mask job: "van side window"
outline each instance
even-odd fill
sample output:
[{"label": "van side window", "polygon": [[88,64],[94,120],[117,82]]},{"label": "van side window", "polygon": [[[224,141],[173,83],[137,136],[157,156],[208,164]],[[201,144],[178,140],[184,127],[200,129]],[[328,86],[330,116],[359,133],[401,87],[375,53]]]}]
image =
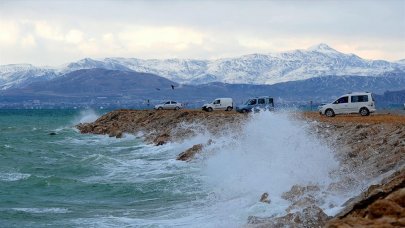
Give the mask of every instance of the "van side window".
[{"label": "van side window", "polygon": [[348,96],[344,96],[346,97],[342,97],[340,98],[336,101],[333,103],[339,104],[344,103],[348,103]]},{"label": "van side window", "polygon": [[368,102],[368,95],[360,95],[358,96],[351,96],[351,101],[352,103],[363,102]]},{"label": "van side window", "polygon": [[220,104],[220,100],[215,100],[213,104]]},{"label": "van side window", "polygon": [[268,98],[268,103],[272,106],[274,106],[273,98]]},{"label": "van side window", "polygon": [[257,103],[256,99],[252,99],[249,101],[249,105],[255,105]]},{"label": "van side window", "polygon": [[264,98],[260,98],[259,100],[258,98],[258,104],[265,104],[265,99]]}]

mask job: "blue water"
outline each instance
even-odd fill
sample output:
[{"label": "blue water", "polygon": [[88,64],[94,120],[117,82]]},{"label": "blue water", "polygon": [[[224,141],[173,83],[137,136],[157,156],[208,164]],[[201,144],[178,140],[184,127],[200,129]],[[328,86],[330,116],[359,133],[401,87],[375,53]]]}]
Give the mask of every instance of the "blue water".
[{"label": "blue water", "polygon": [[[156,225],[164,218],[177,218],[173,213],[181,213],[184,217],[188,213],[186,208],[198,203],[198,199],[205,196],[198,179],[192,178],[193,167],[174,160],[175,157],[170,147],[160,148],[144,144],[141,139],[129,135],[122,139],[109,138],[108,136],[82,135],[73,127],[88,113],[70,110],[0,110],[0,227],[26,227],[61,226],[68,227],[87,226]],[[49,135],[52,131],[57,135]],[[183,208],[186,201],[187,207]]]}]

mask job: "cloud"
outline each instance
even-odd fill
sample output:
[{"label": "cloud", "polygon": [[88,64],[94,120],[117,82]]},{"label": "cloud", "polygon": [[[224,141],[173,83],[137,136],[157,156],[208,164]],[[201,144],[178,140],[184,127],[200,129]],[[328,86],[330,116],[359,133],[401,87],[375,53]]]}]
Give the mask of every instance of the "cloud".
[{"label": "cloud", "polygon": [[31,22],[29,21],[24,22],[27,24],[31,24],[34,26],[36,35],[41,38],[51,40],[59,41],[63,41],[64,39],[64,34],[62,33],[60,28],[61,26],[56,25],[52,25],[45,21],[35,21]]},{"label": "cloud", "polygon": [[64,39],[67,43],[71,43],[76,44],[81,42],[82,40],[83,42],[83,32],[80,31],[75,29],[71,29],[65,36]]},{"label": "cloud", "polygon": [[37,64],[60,64],[86,57],[98,58],[107,57],[164,58],[196,58],[200,59],[237,56],[245,54],[275,52],[296,49],[303,49],[321,42],[326,43],[340,51],[357,54],[364,58],[397,60],[405,57],[405,8],[402,1],[254,1],[105,1],[107,0],[81,2],[77,1],[10,1],[4,0],[0,7],[0,64],[27,62]]},{"label": "cloud", "polygon": [[28,48],[35,47],[36,45],[36,41],[33,35],[31,34],[30,34],[26,36],[21,39],[21,43],[24,48]]},{"label": "cloud", "polygon": [[128,47],[135,49],[140,48],[148,48],[168,46],[175,50],[184,50],[190,45],[194,44],[198,45],[203,43],[204,36],[202,32],[195,31],[191,29],[171,26],[172,27],[152,27],[148,26],[136,27],[130,26],[123,31],[118,34],[120,41],[128,44]]},{"label": "cloud", "polygon": [[19,36],[19,28],[17,24],[13,21],[1,21],[0,19],[0,44],[3,46],[16,44],[17,40]]}]

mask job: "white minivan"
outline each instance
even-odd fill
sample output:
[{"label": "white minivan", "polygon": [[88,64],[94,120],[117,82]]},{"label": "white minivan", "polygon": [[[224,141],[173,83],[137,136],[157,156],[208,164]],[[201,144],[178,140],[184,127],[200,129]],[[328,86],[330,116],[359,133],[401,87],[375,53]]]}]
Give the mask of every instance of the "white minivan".
[{"label": "white minivan", "polygon": [[371,113],[376,111],[374,99],[371,93],[367,92],[358,92],[346,94],[340,97],[332,103],[323,105],[319,107],[319,112],[321,115],[325,115],[329,117],[333,117],[337,114],[343,114],[358,113],[363,116],[367,116]]},{"label": "white minivan", "polygon": [[203,105],[202,110],[210,112],[214,110],[220,110],[231,111],[233,108],[233,102],[232,98],[218,98],[213,101],[213,102],[206,104]]}]

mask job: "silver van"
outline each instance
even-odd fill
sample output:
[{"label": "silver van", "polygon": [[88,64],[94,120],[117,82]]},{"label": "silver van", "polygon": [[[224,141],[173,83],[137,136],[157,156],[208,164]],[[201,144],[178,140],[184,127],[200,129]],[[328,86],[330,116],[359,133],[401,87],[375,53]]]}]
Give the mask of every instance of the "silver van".
[{"label": "silver van", "polygon": [[271,97],[267,96],[264,96],[260,97],[252,98],[248,100],[242,105],[236,107],[236,111],[239,112],[244,113],[253,111],[266,110],[274,110],[274,99]]}]

